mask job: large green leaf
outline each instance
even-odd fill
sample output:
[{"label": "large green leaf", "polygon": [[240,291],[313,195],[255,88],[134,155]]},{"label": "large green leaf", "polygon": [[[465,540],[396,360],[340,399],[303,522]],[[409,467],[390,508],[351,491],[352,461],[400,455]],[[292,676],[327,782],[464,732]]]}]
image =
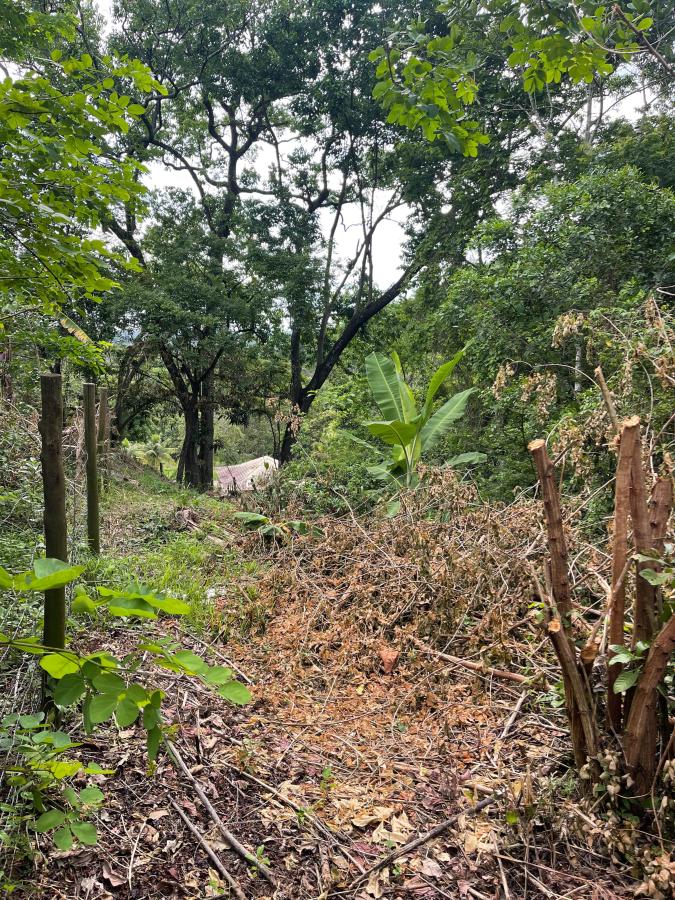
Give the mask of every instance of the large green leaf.
[{"label": "large green leaf", "polygon": [[439,367],[430,380],[427,390],[424,407],[424,416],[429,418],[433,402],[439,389],[451,374],[456,366],[461,360],[466,352],[464,348],[457,352],[453,358]]},{"label": "large green leaf", "polygon": [[60,679],[66,675],[71,674],[78,673],[80,669],[80,665],[73,657],[60,653],[54,653],[43,656],[40,660],[40,666],[51,676],[56,679]]},{"label": "large green leaf", "polygon": [[409,422],[413,421],[418,415],[413,392],[404,379],[400,359],[396,351],[392,351],[391,355],[398,378],[399,393],[404,421]]},{"label": "large green leaf", "polygon": [[375,400],[384,419],[389,421],[405,419],[400,393],[399,378],[394,361],[385,355],[375,351],[367,356],[365,362],[367,379]]},{"label": "large green leaf", "polygon": [[221,697],[237,705],[243,705],[251,701],[251,694],[248,688],[243,684],[237,681],[232,681],[218,687],[218,692]]},{"label": "large green leaf", "polygon": [[82,675],[78,672],[65,675],[59,682],[54,691],[53,698],[56,705],[64,708],[73,705],[84,693],[86,689],[86,685]]},{"label": "large green leaf", "polygon": [[63,811],[55,809],[51,809],[41,814],[35,822],[33,828],[40,833],[44,833],[59,826],[64,822],[66,817]]},{"label": "large green leaf", "polygon": [[81,566],[71,566],[58,559],[35,559],[32,573],[24,573],[14,578],[14,585],[18,590],[43,591],[63,586],[75,580],[85,569]]},{"label": "large green leaf", "polygon": [[449,459],[445,465],[449,467],[484,462],[487,458],[486,454],[479,452],[465,452]]},{"label": "large green leaf", "polygon": [[421,434],[423,451],[427,451],[437,444],[448,431],[451,424],[463,415],[469,398],[476,389],[470,388],[451,397],[423,426]]},{"label": "large green leaf", "polygon": [[88,706],[88,714],[92,724],[98,724],[108,720],[117,706],[118,700],[118,693],[110,693],[108,694],[102,694],[93,696]]},{"label": "large green leaf", "polygon": [[390,445],[408,446],[414,439],[418,431],[418,425],[397,420],[392,421],[379,421],[367,423],[367,427],[372,434]]}]

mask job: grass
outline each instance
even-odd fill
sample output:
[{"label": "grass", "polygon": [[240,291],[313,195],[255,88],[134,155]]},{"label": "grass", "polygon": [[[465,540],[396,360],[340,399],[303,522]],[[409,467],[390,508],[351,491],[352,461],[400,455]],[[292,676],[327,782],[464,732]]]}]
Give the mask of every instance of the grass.
[{"label": "grass", "polygon": [[[202,633],[221,632],[225,624],[223,611],[216,598],[235,593],[233,586],[242,576],[252,576],[256,566],[241,557],[236,548],[227,541],[233,508],[228,503],[178,486],[148,469],[125,463],[124,473],[127,480],[112,483],[103,497],[102,556],[88,563],[88,577],[99,582],[121,587],[133,580],[143,581],[155,589],[185,599],[192,608],[187,623]],[[197,530],[186,530],[177,513],[188,509],[197,523]],[[208,539],[211,534],[218,543]]]}]

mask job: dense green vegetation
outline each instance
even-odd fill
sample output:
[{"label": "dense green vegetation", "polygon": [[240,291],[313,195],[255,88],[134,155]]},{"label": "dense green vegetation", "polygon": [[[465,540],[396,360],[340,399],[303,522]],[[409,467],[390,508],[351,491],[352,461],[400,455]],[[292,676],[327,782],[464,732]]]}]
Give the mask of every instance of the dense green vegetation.
[{"label": "dense green vegetation", "polygon": [[[175,684],[243,706],[253,696],[214,645],[263,636],[278,595],[259,600],[257,583],[309,567],[320,594],[341,606],[352,590],[308,550],[325,539],[328,557],[360,553],[337,524],[344,516],[390,563],[389,548],[405,538],[408,561],[428,577],[450,546],[444,527],[468,530],[451,552],[494,544],[508,556],[488,602],[510,602],[521,614],[508,635],[534,612],[569,643],[589,694],[594,670],[582,657],[606,619],[600,656],[626,668],[609,682],[627,711],[655,655],[667,656],[652,691],[662,732],[651,735],[650,786],[633,798],[633,768],[616,777],[625,796],[606,813],[611,824],[659,834],[660,849],[625,855],[650,897],[667,897],[675,878],[654,862],[672,837],[672,664],[672,534],[668,521],[674,446],[675,157],[673,8],[663,0],[602,7],[568,0],[471,3],[249,0],[115,0],[111,14],[92,0],[0,0],[0,562],[2,676],[7,696],[20,697],[0,725],[0,752],[19,754],[0,798],[0,843],[27,860],[34,835],[48,834],[59,851],[95,844],[104,793],[84,780],[105,774],[97,761],[79,759],[77,734],[142,726],[148,762],[172,750]],[[61,559],[45,559],[40,428],[40,376],[61,375],[68,545]],[[382,625],[378,641],[410,641],[415,661],[420,635],[449,648],[460,632],[507,667],[533,635],[509,651],[477,614],[419,601],[417,585],[409,602]],[[528,553],[515,560],[507,526],[487,524],[493,510],[517,509],[540,554],[542,533],[529,500],[542,491],[550,515],[552,483],[572,506],[564,521],[574,553],[573,603],[557,572],[550,519],[542,588]],[[85,536],[83,384],[97,384],[104,553],[91,554]],[[575,760],[577,772],[603,797],[631,737],[610,717],[614,742]],[[223,500],[217,469],[269,455],[281,464],[260,492]],[[627,593],[617,551],[630,517],[637,575],[634,612],[611,633],[618,594]],[[69,598],[68,640],[54,647],[42,629],[42,596]],[[521,681],[546,691],[542,704],[566,706],[574,740],[576,703],[528,659]],[[620,421],[637,414],[642,422],[633,458],[620,459]],[[558,468],[549,485],[528,443],[541,437]],[[13,863],[0,862],[0,880],[7,891],[20,889]],[[537,817],[518,802],[506,811],[507,826]],[[255,779],[248,738],[237,743],[243,769]],[[259,876],[269,862],[262,845],[246,863]],[[484,583],[473,557],[463,592]],[[388,676],[399,660],[386,646],[378,651]],[[653,493],[646,526],[639,521],[647,501],[641,464]],[[324,804],[334,782],[326,769],[320,785]],[[311,659],[308,624],[299,665]],[[593,729],[603,718],[595,684]],[[650,588],[651,620],[638,613]],[[606,544],[611,515],[620,537]],[[305,808],[286,798],[302,823]],[[264,644],[265,667],[277,650]],[[390,601],[373,587],[374,605]]]}]

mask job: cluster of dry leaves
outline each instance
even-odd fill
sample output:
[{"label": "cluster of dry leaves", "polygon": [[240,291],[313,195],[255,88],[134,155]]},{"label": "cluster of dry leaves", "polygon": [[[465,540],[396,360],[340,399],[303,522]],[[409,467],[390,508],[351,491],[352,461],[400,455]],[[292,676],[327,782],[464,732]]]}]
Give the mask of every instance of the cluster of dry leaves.
[{"label": "cluster of dry leaves", "polygon": [[[409,502],[397,519],[365,522],[352,518],[318,521],[322,533],[270,545],[254,535],[238,538],[241,552],[258,557],[262,566],[249,582],[218,589],[214,602],[233,621],[244,596],[260,605],[253,633],[210,648],[215,660],[235,663],[251,682],[254,702],[235,710],[191,682],[167,674],[164,684],[181,755],[226,826],[273,872],[274,885],[230,850],[189,783],[165,755],[148,780],[140,730],[113,736],[110,746],[88,744],[85,751],[116,770],[103,786],[109,799],[101,818],[101,847],[39,857],[33,876],[44,896],[76,898],[231,897],[220,872],[171,806],[176,802],[239,884],[245,897],[272,900],[484,898],[515,900],[558,897],[600,900],[632,896],[635,884],[623,864],[611,862],[573,827],[578,811],[568,770],[569,752],[565,719],[545,695],[558,677],[531,609],[531,587],[522,560],[537,560],[544,547],[539,505],[526,499],[504,508],[486,507],[449,476],[439,476],[413,508]],[[448,819],[449,823],[437,836],[408,851],[406,845]],[[494,803],[478,815],[471,814],[474,803],[494,795]],[[586,567],[603,567],[602,555],[589,550]],[[505,669],[517,677],[511,679],[495,674]],[[434,506],[435,522],[425,515]]]}]

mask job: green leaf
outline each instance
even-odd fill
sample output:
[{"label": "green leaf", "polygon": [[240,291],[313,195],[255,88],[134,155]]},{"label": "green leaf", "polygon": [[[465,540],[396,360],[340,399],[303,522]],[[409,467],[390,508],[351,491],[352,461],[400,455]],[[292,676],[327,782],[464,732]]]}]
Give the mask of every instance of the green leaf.
[{"label": "green leaf", "polygon": [[60,679],[69,674],[78,673],[80,669],[80,665],[72,657],[70,658],[64,654],[53,653],[43,656],[40,660],[40,666],[51,676],[56,679]]},{"label": "green leaf", "polygon": [[637,682],[640,676],[640,671],[636,670],[623,670],[614,683],[613,689],[615,694],[623,693],[633,687]]},{"label": "green leaf", "polygon": [[74,615],[79,615],[84,614],[95,615],[97,610],[97,605],[86,593],[78,593],[73,599],[71,605],[71,613]]},{"label": "green leaf", "polygon": [[123,617],[136,617],[148,619],[156,619],[157,615],[151,605],[144,600],[137,598],[118,597],[106,603],[107,608],[112,615]]},{"label": "green leaf", "polygon": [[12,589],[13,585],[13,578],[4,568],[0,567],[0,589],[5,590]]},{"label": "green leaf", "polygon": [[252,512],[234,512],[234,518],[240,520],[245,526],[256,527],[259,525],[268,523],[270,521],[268,517],[258,513]]},{"label": "green leaf", "polygon": [[419,430],[417,425],[398,420],[386,421],[368,422],[367,426],[372,435],[379,438],[389,445],[399,445],[403,447],[407,446],[412,442]]},{"label": "green leaf", "polygon": [[79,672],[66,675],[58,682],[53,694],[53,699],[56,705],[64,708],[72,705],[77,702],[84,693],[86,689],[86,685],[83,676]]},{"label": "green leaf", "polygon": [[139,706],[130,699],[124,697],[118,704],[115,711],[115,718],[117,723],[120,728],[126,728],[135,722],[141,712]]},{"label": "green leaf", "polygon": [[70,826],[75,835],[81,843],[88,846],[92,846],[96,844],[98,839],[97,831],[95,827],[92,823],[79,821],[80,822],[72,822]]},{"label": "green leaf", "polygon": [[223,698],[237,705],[244,705],[250,702],[252,696],[248,688],[243,684],[237,681],[232,681],[228,683],[221,685],[218,690],[219,695]]},{"label": "green leaf", "polygon": [[70,828],[66,826],[56,831],[52,836],[54,843],[59,850],[64,851],[70,850],[73,845],[73,837]]},{"label": "green leaf", "polygon": [[15,586],[22,590],[37,591],[43,591],[63,586],[70,583],[80,576],[85,568],[81,566],[71,566],[58,559],[47,558],[45,559],[36,559],[33,566],[33,573],[25,573],[15,579]]},{"label": "green leaf", "polygon": [[148,731],[147,738],[147,750],[150,761],[156,760],[158,754],[162,733],[160,727],[154,727]]},{"label": "green leaf", "polygon": [[233,670],[222,666],[217,666],[211,667],[203,675],[204,681],[213,685],[220,685],[229,682],[233,679]]},{"label": "green leaf", "polygon": [[96,690],[103,694],[114,693],[118,695],[122,692],[126,690],[126,682],[119,676],[112,672],[108,671],[96,675],[92,680],[93,685]]},{"label": "green leaf", "polygon": [[110,694],[103,694],[94,696],[89,704],[88,711],[89,717],[92,724],[99,724],[108,720],[117,706],[118,696],[115,692]]},{"label": "green leaf", "polygon": [[461,465],[479,463],[484,461],[488,458],[486,454],[479,452],[465,452],[449,459],[445,465],[451,467]]},{"label": "green leaf", "polygon": [[186,669],[188,674],[198,674],[206,671],[208,667],[204,660],[192,652],[187,650],[182,650],[173,654],[173,659],[177,661],[182,667]]},{"label": "green leaf", "polygon": [[651,569],[642,569],[639,574],[652,585],[659,586],[667,584],[675,578],[673,574],[669,572],[658,573]]},{"label": "green leaf", "polygon": [[101,790],[94,786],[88,786],[81,790],[80,795],[80,799],[84,804],[93,805],[100,804],[105,798],[105,796]]},{"label": "green leaf", "polygon": [[463,415],[469,398],[475,391],[474,387],[452,396],[423,426],[421,434],[423,451],[427,451],[437,444],[447,433],[451,424]]},{"label": "green leaf", "polygon": [[399,513],[401,506],[401,500],[393,500],[388,502],[386,508],[386,517],[391,518],[395,517]]},{"label": "green leaf", "polygon": [[35,822],[33,826],[38,833],[44,833],[61,825],[66,820],[66,815],[63,811],[56,809],[50,809],[42,814]]},{"label": "green leaf", "polygon": [[399,385],[399,379],[394,360],[378,352],[367,355],[365,362],[367,379],[375,401],[384,419],[388,421],[404,419],[404,414]]},{"label": "green leaf", "polygon": [[461,360],[465,354],[467,348],[463,348],[455,354],[453,358],[439,367],[430,380],[427,390],[424,407],[424,415],[426,419],[430,414],[432,405],[438,391],[443,384],[451,374],[456,366]]},{"label": "green leaf", "polygon": [[143,724],[146,730],[150,731],[159,726],[161,722],[161,716],[159,711],[155,706],[149,705],[144,708],[143,713]]}]

